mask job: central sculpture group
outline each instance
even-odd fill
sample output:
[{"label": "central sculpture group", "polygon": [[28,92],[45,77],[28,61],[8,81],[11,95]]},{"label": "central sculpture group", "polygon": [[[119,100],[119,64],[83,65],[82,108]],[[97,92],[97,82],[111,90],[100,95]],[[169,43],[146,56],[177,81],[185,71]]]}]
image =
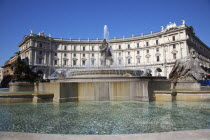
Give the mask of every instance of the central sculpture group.
[{"label": "central sculpture group", "polygon": [[[106,39],[103,39],[102,45],[99,47],[100,49],[101,56],[103,56],[103,66],[106,67],[110,67],[113,63],[114,61],[112,57],[113,56],[111,50],[110,46],[109,45],[109,44]],[[107,64],[107,60],[109,60],[110,61],[109,65]]]}]

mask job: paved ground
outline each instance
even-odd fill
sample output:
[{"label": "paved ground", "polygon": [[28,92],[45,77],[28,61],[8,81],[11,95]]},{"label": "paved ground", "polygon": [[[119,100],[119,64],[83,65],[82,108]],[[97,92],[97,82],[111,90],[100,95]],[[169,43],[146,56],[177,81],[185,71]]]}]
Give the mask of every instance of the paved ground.
[{"label": "paved ground", "polygon": [[0,140],[210,140],[210,129],[207,129],[203,130],[184,131],[170,132],[156,133],[144,134],[140,134],[120,135],[69,135],[51,134],[45,134],[27,133],[7,132],[0,132]]}]

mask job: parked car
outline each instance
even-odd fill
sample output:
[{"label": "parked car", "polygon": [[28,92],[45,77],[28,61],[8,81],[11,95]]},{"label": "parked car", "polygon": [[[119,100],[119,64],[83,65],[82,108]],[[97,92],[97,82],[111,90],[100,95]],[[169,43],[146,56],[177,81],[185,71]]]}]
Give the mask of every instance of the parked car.
[{"label": "parked car", "polygon": [[201,86],[210,86],[210,74],[206,75],[206,76],[205,80],[200,81]]}]

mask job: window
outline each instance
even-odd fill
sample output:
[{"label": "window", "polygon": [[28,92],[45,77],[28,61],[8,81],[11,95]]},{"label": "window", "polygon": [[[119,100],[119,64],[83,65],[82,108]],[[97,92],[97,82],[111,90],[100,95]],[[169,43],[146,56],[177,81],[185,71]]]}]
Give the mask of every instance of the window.
[{"label": "window", "polygon": [[173,59],[176,59],[176,53],[173,54]]},{"label": "window", "polygon": [[131,62],[131,59],[128,59],[128,64],[132,63]]},{"label": "window", "polygon": [[140,53],[140,51],[137,51],[138,56]]},{"label": "window", "polygon": [[42,59],[40,57],[39,62],[39,64],[42,64]]},{"label": "window", "polygon": [[76,46],[74,46],[74,51],[76,51]]},{"label": "window", "polygon": [[146,42],[146,46],[149,46],[149,42]]},{"label": "window", "polygon": [[94,51],[94,46],[92,46],[92,51]]},{"label": "window", "polygon": [[57,65],[57,60],[54,60],[54,65]]},{"label": "window", "polygon": [[40,47],[42,47],[42,43],[40,43]]},{"label": "window", "polygon": [[137,43],[137,48],[139,48],[139,43]]},{"label": "window", "polygon": [[149,52],[149,50],[145,50],[147,51],[148,54]]},{"label": "window", "polygon": [[175,41],[175,36],[173,36],[173,41]]},{"label": "window", "polygon": [[56,51],[58,49],[58,45],[55,45],[54,48]]},{"label": "window", "polygon": [[174,43],[173,45],[173,49],[176,49],[176,45]]},{"label": "window", "polygon": [[91,63],[93,66],[95,61],[93,59],[92,58]]},{"label": "window", "polygon": [[76,66],[76,60],[73,60],[73,65]]},{"label": "window", "polygon": [[119,49],[121,49],[121,45],[119,45]]},{"label": "window", "polygon": [[83,51],[85,51],[85,47],[83,45]]},{"label": "window", "polygon": [[130,49],[130,44],[128,44],[128,49]]},{"label": "window", "polygon": [[140,58],[137,58],[137,62],[139,65],[140,61]]},{"label": "window", "polygon": [[83,57],[85,57],[85,54],[83,54]]},{"label": "window", "polygon": [[75,52],[73,56],[76,57],[76,56]]},{"label": "window", "polygon": [[156,52],[159,52],[159,48],[156,48]]},{"label": "window", "polygon": [[121,56],[121,52],[119,52],[119,56]]},{"label": "window", "polygon": [[157,56],[157,62],[159,62],[160,58],[159,60],[159,56]]},{"label": "window", "polygon": [[42,51],[39,51],[39,54],[42,55]]},{"label": "window", "polygon": [[128,52],[128,55],[130,55],[130,52]]},{"label": "window", "polygon": [[85,63],[85,60],[82,60],[82,64],[84,67]]},{"label": "window", "polygon": [[156,41],[156,45],[160,44],[159,43],[157,39]]},{"label": "window", "polygon": [[120,59],[118,61],[120,66],[122,64],[122,60]]},{"label": "window", "polygon": [[67,55],[65,52],[64,54],[65,58]]},{"label": "window", "polygon": [[54,53],[54,56],[57,56],[57,53]]},{"label": "window", "polygon": [[64,50],[67,50],[67,46],[64,46]]},{"label": "window", "polygon": [[149,58],[147,58],[147,63],[149,63]]},{"label": "window", "polygon": [[64,60],[64,65],[67,65],[67,60]]},{"label": "window", "polygon": [[92,57],[94,57],[94,54],[92,54]]}]

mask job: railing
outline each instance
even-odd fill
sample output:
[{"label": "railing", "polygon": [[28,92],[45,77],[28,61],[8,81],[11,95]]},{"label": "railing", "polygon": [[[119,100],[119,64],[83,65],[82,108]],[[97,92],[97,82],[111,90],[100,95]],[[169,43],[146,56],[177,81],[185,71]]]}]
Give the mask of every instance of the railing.
[{"label": "railing", "polygon": [[[161,33],[161,31],[157,32],[153,32],[149,34],[145,34],[134,36],[128,37],[118,38],[114,38],[108,40],[110,41],[120,40],[124,40],[135,39],[141,37],[145,37],[155,35]],[[70,39],[72,38],[68,39],[58,38],[53,38],[54,40],[63,41],[94,41],[98,42],[99,41],[103,41],[103,39],[79,39],[81,38],[77,39]]]},{"label": "railing", "polygon": [[[143,34],[135,36],[127,37],[119,38],[115,38],[109,39],[109,41],[113,41],[124,40],[128,40],[142,38],[151,36],[156,35],[163,33],[162,31],[157,31],[159,32],[154,32],[147,34]],[[77,39],[70,39],[72,38],[68,39],[58,38],[53,38],[54,40],[63,41],[73,41],[78,42],[79,41],[83,41],[90,42],[88,41],[92,42],[90,41],[95,42],[100,42],[104,40],[102,39],[97,39],[99,38],[93,39],[79,39],[81,38]],[[183,27],[179,28],[182,29],[182,28]]]},{"label": "railing", "polygon": [[63,41],[78,41],[76,42],[81,41],[88,41],[86,42],[91,41],[100,42],[104,40],[102,39],[69,39],[57,38],[53,38],[54,40]]}]

